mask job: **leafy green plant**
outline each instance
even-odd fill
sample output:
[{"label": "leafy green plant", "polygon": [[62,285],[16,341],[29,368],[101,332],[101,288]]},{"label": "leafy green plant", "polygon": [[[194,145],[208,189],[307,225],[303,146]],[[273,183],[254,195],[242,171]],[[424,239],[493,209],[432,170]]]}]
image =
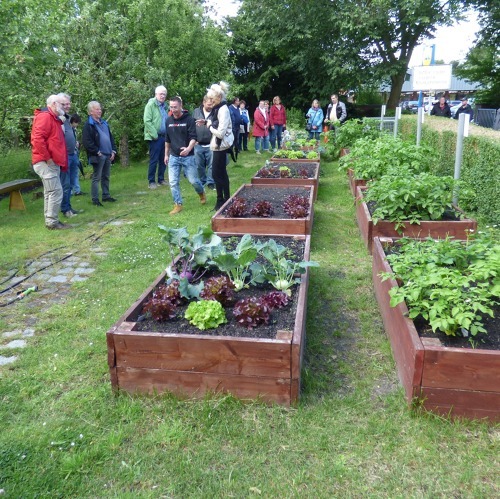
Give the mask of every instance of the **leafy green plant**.
[{"label": "leafy green plant", "polygon": [[289,167],[285,166],[281,166],[279,167],[280,177],[285,178],[290,177],[291,175],[291,171]]},{"label": "leafy green plant", "polygon": [[250,297],[241,300],[236,303],[233,309],[233,313],[237,321],[243,326],[249,329],[256,327],[262,324],[267,324],[269,320],[271,309],[267,303],[259,298],[255,297]]},{"label": "leafy green plant", "polygon": [[407,170],[415,173],[428,172],[434,161],[434,157],[430,148],[423,146],[418,147],[412,143],[405,142],[398,138],[386,135],[382,135],[376,138],[368,137],[358,139],[350,149],[350,154],[339,159],[339,170],[354,169],[356,178],[365,180],[378,179],[386,174],[397,174],[402,170]]},{"label": "leafy green plant", "polygon": [[286,258],[287,248],[279,244],[273,240],[269,240],[261,249],[260,253],[265,259],[267,263],[265,267],[265,277],[271,284],[274,288],[285,293],[291,297],[291,292],[290,288],[301,281],[297,275],[305,272],[308,267],[319,267],[318,263],[314,261],[298,261],[294,262]]},{"label": "leafy green plant", "polygon": [[405,238],[399,241],[396,251],[386,256],[392,268],[392,273],[381,273],[382,281],[393,277],[401,284],[390,291],[390,303],[393,307],[405,300],[409,310],[409,318],[414,319],[420,316],[427,320],[434,332],[441,331],[448,335],[456,335],[460,333],[465,336],[486,333],[482,321],[482,314],[493,316],[493,307],[500,303],[500,245],[497,231],[489,231],[472,235],[466,243],[450,239],[417,241]]},{"label": "leafy green plant", "polygon": [[423,220],[440,220],[447,209],[452,209],[452,190],[454,186],[454,179],[450,177],[440,177],[427,173],[423,173],[413,176],[409,170],[405,174],[395,175],[384,175],[378,180],[370,182],[364,196],[365,203],[374,202],[376,207],[372,214],[372,219],[375,224],[380,220],[387,220],[396,223],[396,230],[404,226],[403,221],[418,224]]},{"label": "leafy green plant", "polygon": [[221,252],[214,256],[212,262],[220,271],[226,273],[231,280],[235,287],[235,291],[239,291],[244,288],[254,283],[265,282],[263,267],[255,261],[261,247],[263,243],[256,243],[250,235],[247,234],[242,237],[234,250],[229,252],[225,247],[221,248]]},{"label": "leafy green plant", "polygon": [[220,302],[213,300],[201,300],[199,301],[194,301],[190,303],[185,313],[185,318],[193,325],[201,330],[212,329],[217,327],[222,324],[227,322],[224,310],[222,305]]},{"label": "leafy green plant", "polygon": [[353,146],[358,139],[364,138],[372,140],[377,139],[380,135],[380,131],[371,123],[353,119],[345,121],[341,126],[337,126],[334,130],[327,131],[328,140],[326,144],[326,148],[327,154],[331,154],[335,159],[340,154],[340,150],[344,148],[349,148]]},{"label": "leafy green plant", "polygon": [[319,157],[319,153],[315,151],[309,151],[307,154],[306,158],[309,159],[318,159]]},{"label": "leafy green plant", "polygon": [[281,149],[274,153],[273,157],[277,158],[298,159],[305,159],[306,155],[304,151],[299,150],[295,150]]}]

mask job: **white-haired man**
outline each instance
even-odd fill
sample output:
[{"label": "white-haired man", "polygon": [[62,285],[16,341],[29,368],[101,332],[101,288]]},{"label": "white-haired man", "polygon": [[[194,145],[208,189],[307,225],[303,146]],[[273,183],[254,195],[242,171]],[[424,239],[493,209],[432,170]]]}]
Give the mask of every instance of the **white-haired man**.
[{"label": "white-haired man", "polygon": [[44,191],[44,214],[46,227],[51,230],[68,229],[69,225],[61,223],[58,218],[63,196],[63,191],[60,180],[61,171],[68,172],[68,158],[65,139],[60,118],[65,114],[57,95],[51,95],[46,100],[47,108],[35,109],[35,115],[31,134],[32,156],[33,169],[42,180]]},{"label": "white-haired man", "polygon": [[155,189],[160,185],[168,185],[164,178],[166,167],[164,160],[165,148],[166,121],[168,117],[168,110],[165,104],[167,93],[167,88],[161,85],[155,88],[155,97],[149,99],[144,111],[144,138],[149,144],[149,157],[148,180],[150,189]]}]

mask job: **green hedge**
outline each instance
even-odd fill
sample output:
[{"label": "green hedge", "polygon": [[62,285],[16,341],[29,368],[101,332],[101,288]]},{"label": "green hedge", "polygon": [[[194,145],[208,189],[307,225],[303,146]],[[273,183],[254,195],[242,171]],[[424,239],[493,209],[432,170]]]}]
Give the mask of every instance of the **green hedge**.
[{"label": "green hedge", "polygon": [[[459,204],[467,213],[473,213],[487,224],[500,224],[500,133],[497,138],[488,131],[492,136],[482,136],[478,133],[471,133],[469,137],[464,138],[464,143],[461,176],[466,185],[463,195],[459,197]],[[426,120],[423,125],[421,143],[429,146],[433,149],[436,161],[434,162],[433,173],[440,175],[454,175],[454,171],[456,148],[456,131],[444,128],[456,128],[457,121],[444,122],[442,127],[440,121]],[[400,125],[400,131],[404,139],[416,138],[417,118],[408,116],[402,118]]]}]

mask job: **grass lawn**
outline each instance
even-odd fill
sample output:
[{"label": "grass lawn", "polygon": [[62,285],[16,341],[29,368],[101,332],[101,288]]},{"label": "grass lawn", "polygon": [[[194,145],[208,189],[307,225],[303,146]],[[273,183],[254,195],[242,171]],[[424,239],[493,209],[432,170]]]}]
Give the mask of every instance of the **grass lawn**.
[{"label": "grass lawn", "polygon": [[[70,220],[76,227],[65,231],[46,231],[43,221],[43,201],[25,193],[26,212],[8,212],[8,199],[2,199],[0,273],[3,291],[6,277],[51,250],[62,256],[71,251],[87,258],[96,270],[88,280],[73,284],[69,293],[50,306],[32,307],[41,300],[36,293],[0,310],[0,346],[8,343],[1,333],[34,324],[35,334],[24,349],[0,350],[0,355],[18,355],[18,361],[0,368],[0,487],[6,497],[355,497],[499,497],[500,427],[477,422],[455,421],[408,411],[372,289],[370,260],[356,227],[354,206],[345,175],[338,172],[336,162],[323,162],[318,200],[315,207],[311,257],[322,266],[311,269],[303,389],[300,405],[291,409],[236,400],[229,396],[209,397],[202,400],[181,400],[168,395],[152,397],[112,394],[107,365],[106,331],[167,265],[167,253],[156,225],[185,226],[193,230],[210,222],[216,192],[208,191],[208,204],[202,207],[192,187],[183,179],[184,210],[174,218],[167,215],[174,205],[168,188],[148,190],[146,160],[126,169],[113,166],[110,191],[119,201],[101,208],[92,206],[89,196],[73,198],[73,207],[86,212]],[[232,192],[251,178],[267,157],[251,151],[241,154],[239,163],[228,166]],[[82,181],[82,190],[90,192],[90,180]],[[91,250],[98,245],[104,257]]]}]

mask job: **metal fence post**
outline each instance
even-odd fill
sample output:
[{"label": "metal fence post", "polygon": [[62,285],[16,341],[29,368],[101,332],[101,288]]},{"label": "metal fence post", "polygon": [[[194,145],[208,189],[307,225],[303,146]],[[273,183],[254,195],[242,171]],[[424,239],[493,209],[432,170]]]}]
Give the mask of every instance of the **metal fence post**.
[{"label": "metal fence post", "polygon": [[381,108],[380,128],[381,133],[383,130],[384,122],[384,118],[386,110],[386,105],[382,105]]},{"label": "metal fence post", "polygon": [[[455,181],[458,181],[460,178],[462,159],[463,153],[463,143],[465,134],[466,126],[468,127],[470,116],[466,113],[461,113],[459,117],[457,134],[456,151],[455,161],[454,176]],[[458,199],[459,189],[458,185],[454,185],[453,196],[452,202],[456,207],[458,204]]]},{"label": "metal fence post", "polygon": [[422,130],[423,117],[424,113],[424,108],[419,106],[418,110],[417,123],[417,133],[416,146],[420,146]]},{"label": "metal fence post", "polygon": [[396,107],[395,111],[394,126],[394,138],[397,138],[398,130],[398,122],[401,116],[401,107]]}]

